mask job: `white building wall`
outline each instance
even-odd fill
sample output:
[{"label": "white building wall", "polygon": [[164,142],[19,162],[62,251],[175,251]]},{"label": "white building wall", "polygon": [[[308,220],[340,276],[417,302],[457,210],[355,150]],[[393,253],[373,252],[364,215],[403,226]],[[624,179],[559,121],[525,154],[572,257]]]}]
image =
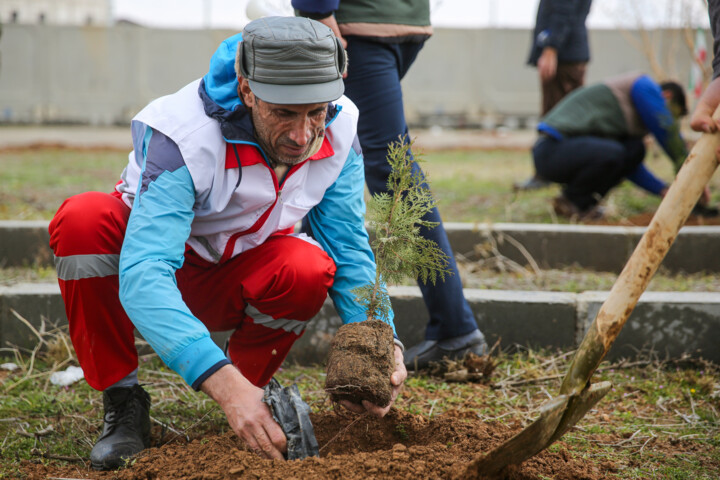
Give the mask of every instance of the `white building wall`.
[{"label": "white building wall", "polygon": [[112,15],[111,0],[1,0],[0,5],[0,23],[5,24],[15,23],[20,24],[73,25],[109,26],[112,22]]},{"label": "white building wall", "polygon": [[[154,29],[122,24],[108,28],[99,26],[17,25],[4,25],[0,46],[0,123],[56,123],[125,124],[152,99],[171,93],[206,73],[210,58],[220,42],[236,32],[228,30],[184,30]],[[402,82],[406,118],[412,126],[454,126],[533,125],[540,107],[540,88],[536,69],[525,64],[531,34],[529,30],[485,29],[437,29]],[[626,35],[641,33],[604,30],[590,30],[592,56],[586,81],[589,85],[613,75],[635,71],[653,74],[646,55],[629,45]],[[691,61],[680,29],[649,32],[657,45],[657,50],[672,68],[656,80],[674,79],[687,85]]]}]

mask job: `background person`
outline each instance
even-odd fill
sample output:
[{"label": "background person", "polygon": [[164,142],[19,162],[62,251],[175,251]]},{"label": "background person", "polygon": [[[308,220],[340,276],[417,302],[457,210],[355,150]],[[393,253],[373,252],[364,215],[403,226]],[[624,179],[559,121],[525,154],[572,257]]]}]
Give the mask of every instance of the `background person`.
[{"label": "background person", "polygon": [[[301,15],[316,19],[331,27],[347,46],[349,61],[345,94],[357,105],[360,112],[358,134],[363,153],[367,186],[372,195],[387,191],[387,182],[391,170],[386,158],[389,143],[409,138],[408,129],[404,114],[401,82],[431,33],[429,0],[380,0],[373,2],[361,0],[293,0],[292,5]],[[447,256],[452,274],[434,284],[418,281],[430,318],[425,333],[425,341],[409,348],[405,353],[405,363],[408,368],[424,368],[432,361],[439,361],[444,357],[459,358],[470,352],[481,355],[487,352],[487,345],[463,292],[461,280],[450,244],[438,210],[434,209],[422,219],[437,223],[436,228],[421,227],[421,235],[435,242]],[[420,167],[415,163],[413,170],[422,174]]]},{"label": "background person", "polygon": [[685,94],[681,86],[673,82],[666,82],[659,85],[646,75],[631,73],[612,78],[604,82],[576,90],[566,97],[544,117],[538,127],[540,136],[532,151],[536,169],[542,177],[554,182],[563,184],[562,194],[553,200],[554,209],[559,216],[591,219],[601,217],[601,210],[597,209],[598,202],[611,189],[626,177],[644,189],[656,195],[663,195],[668,186],[652,174],[642,163],[646,153],[643,137],[650,132],[670,158],[677,172],[687,156],[685,143],[680,134],[678,120],[687,113]]},{"label": "background person", "polygon": [[[269,458],[283,458],[287,440],[262,399],[263,390],[311,319],[321,308],[329,292],[344,323],[366,320],[366,308],[356,303],[351,290],[375,281],[375,265],[364,224],[363,164],[356,137],[357,109],[343,94],[342,74],[346,64],[346,53],[329,28],[309,19],[273,16],[249,23],[242,33],[224,40],[211,59],[209,73],[173,94],[153,101],[132,120],[134,150],[113,194],[90,192],[72,197],[62,204],[49,227],[73,344],[88,384],[103,393],[104,429],[90,456],[95,469],[117,468],[130,456],[149,446],[149,396],[137,382],[138,359],[133,335],[135,326],[164,362],[195,389],[204,391],[219,404],[236,434],[254,451]],[[390,378],[394,400],[407,374],[402,362],[402,343],[395,347],[396,367]],[[209,331],[233,330],[226,355],[210,338]],[[313,236],[293,233],[294,225],[306,216]],[[360,407],[382,417],[389,409],[367,403]],[[392,313],[384,320],[392,325]]]},{"label": "background person", "polygon": [[[590,59],[590,53],[586,22],[591,6],[591,0],[540,0],[538,7],[536,21],[533,33],[531,49],[527,63],[537,67],[541,88],[541,117],[545,116],[552,108],[570,92],[584,85],[587,64]],[[514,185],[516,190],[531,190],[548,186],[551,183],[543,179],[535,172],[528,180]]]}]

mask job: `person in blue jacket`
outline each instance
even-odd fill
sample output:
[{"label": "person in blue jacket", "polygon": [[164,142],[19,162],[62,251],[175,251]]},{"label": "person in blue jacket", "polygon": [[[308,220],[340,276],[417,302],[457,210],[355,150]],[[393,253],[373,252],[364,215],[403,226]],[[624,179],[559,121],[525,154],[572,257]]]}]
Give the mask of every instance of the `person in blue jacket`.
[{"label": "person in blue jacket", "polygon": [[[345,80],[346,94],[358,107],[360,112],[358,134],[363,153],[367,186],[371,194],[386,192],[390,168],[387,158],[388,144],[399,140],[410,142],[403,106],[401,80],[408,71],[431,33],[429,0],[381,0],[370,2],[363,0],[293,0],[292,4],[300,15],[316,19],[331,27],[341,41],[346,42],[349,59],[348,71]],[[470,352],[480,356],[488,352],[487,344],[472,310],[464,295],[462,283],[451,246],[439,212],[435,206],[422,220],[437,224],[434,228],[422,227],[419,232],[423,237],[436,243],[448,259],[448,269],[453,273],[434,283],[417,280],[429,315],[423,341],[409,347],[405,353],[405,364],[408,369],[422,369],[445,358],[460,359]],[[414,162],[412,171],[424,176],[419,165]]]},{"label": "person in blue jacket", "polygon": [[[55,254],[59,282],[78,359],[90,387],[103,391],[104,427],[90,455],[94,469],[118,468],[131,456],[150,445],[149,396],[138,383],[138,358],[134,343],[135,327],[164,361],[195,389],[205,392],[221,406],[232,429],[255,453],[280,460],[287,449],[286,437],[263,401],[263,390],[329,294],[344,323],[367,320],[367,308],[357,302],[352,291],[374,281],[376,268],[364,224],[363,161],[356,134],[358,110],[343,94],[342,75],[346,67],[346,52],[329,27],[305,18],[269,17],[249,23],[241,33],[225,40],[212,57],[208,74],[175,93],[152,101],[131,121],[134,149],[113,193],[87,192],[65,200],[50,224],[51,246]],[[395,399],[406,376],[400,340],[395,340],[395,369],[389,377]],[[226,353],[212,341],[209,331],[232,331]],[[368,403],[346,406],[383,417],[392,403],[384,408]],[[295,233],[294,226],[306,218],[309,231]],[[393,326],[392,310],[383,320]]]},{"label": "person in blue jacket", "polygon": [[536,169],[542,177],[563,185],[562,194],[553,200],[554,211],[561,216],[579,219],[592,219],[602,216],[602,211],[598,204],[608,191],[626,178],[654,195],[664,195],[668,186],[649,171],[643,164],[645,153],[644,136],[650,133],[667,154],[677,172],[687,156],[686,144],[680,134],[678,120],[687,113],[685,94],[681,86],[674,82],[655,83],[649,76],[638,73],[631,73],[609,79],[604,82],[576,90],[566,97],[544,117],[538,127],[540,137],[532,149]]}]

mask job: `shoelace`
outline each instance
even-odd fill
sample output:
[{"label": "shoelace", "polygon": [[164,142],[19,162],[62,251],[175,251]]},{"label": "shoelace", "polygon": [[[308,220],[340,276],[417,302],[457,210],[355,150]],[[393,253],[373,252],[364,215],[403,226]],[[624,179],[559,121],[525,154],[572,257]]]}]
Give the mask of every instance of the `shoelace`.
[{"label": "shoelace", "polygon": [[127,395],[114,397],[110,396],[110,405],[107,412],[105,412],[104,421],[108,426],[108,432],[111,432],[116,426],[123,425],[132,426],[137,407],[137,401],[132,392],[128,392]]}]

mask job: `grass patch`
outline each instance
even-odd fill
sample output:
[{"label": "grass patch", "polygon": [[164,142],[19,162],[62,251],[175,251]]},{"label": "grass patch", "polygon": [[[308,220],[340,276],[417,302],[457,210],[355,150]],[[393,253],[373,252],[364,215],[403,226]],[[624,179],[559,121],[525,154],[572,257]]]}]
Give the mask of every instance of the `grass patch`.
[{"label": "grass patch", "polygon": [[[577,293],[588,291],[609,291],[619,276],[617,272],[595,272],[576,267],[535,271],[528,267],[520,267],[511,271],[488,267],[460,256],[456,256],[461,277],[465,288],[501,290],[555,291]],[[653,276],[646,291],[681,292],[720,292],[720,278],[715,273],[674,274],[662,268]]]},{"label": "grass patch", "polygon": [[51,219],[63,201],[70,196],[87,191],[99,191],[110,192],[119,179],[128,159],[128,152],[75,150],[50,148],[2,151],[2,169],[0,169],[0,219],[26,220]]},{"label": "grass patch", "polygon": [[[531,153],[525,150],[452,150],[426,152],[423,166],[429,177],[436,200],[444,221],[459,222],[513,222],[564,223],[552,213],[549,200],[560,192],[557,185],[540,191],[513,192],[512,183],[524,179],[532,173]],[[127,152],[100,150],[82,150],[50,148],[3,151],[0,175],[0,219],[50,219],[61,203],[69,196],[86,191],[111,191],[127,162]],[[626,181],[608,195],[605,202],[610,220],[617,221],[640,214],[655,211],[660,199],[648,194]],[[672,179],[672,169],[669,161],[654,148],[650,148],[646,161],[647,166],[660,177],[668,181]],[[720,181],[716,176],[711,182],[714,204],[720,200]]]},{"label": "grass patch", "polygon": [[[486,151],[467,151],[429,152],[424,156],[426,161],[423,167],[429,176],[432,188],[444,221],[498,223],[505,222],[554,223],[568,223],[565,219],[556,218],[549,201],[561,191],[557,184],[542,190],[513,192],[512,183],[528,178],[533,172],[531,152],[524,150],[490,150]],[[660,198],[649,194],[635,186],[630,181],[626,181],[610,192],[603,203],[606,207],[608,220],[617,222],[637,215],[656,211]],[[668,182],[673,178],[672,166],[665,156],[653,145],[648,150],[645,165],[660,178]],[[714,176],[710,183],[713,205],[720,200],[720,178]]]},{"label": "grass patch", "polygon": [[[457,255],[456,259],[464,287],[476,289],[501,290],[554,291],[576,293],[587,291],[609,291],[618,277],[616,272],[595,272],[576,267],[535,271],[526,266],[510,271],[484,266],[480,263]],[[674,274],[661,268],[653,277],[646,291],[681,292],[720,292],[720,277],[714,273]],[[14,267],[0,269],[0,285],[9,286],[21,283],[56,283],[57,277],[54,267],[45,267],[31,268]],[[404,284],[409,286],[416,285],[414,281],[408,280]]]},{"label": "grass patch", "polygon": [[46,282],[55,283],[57,280],[57,274],[54,266],[40,266],[36,267],[8,267],[0,268],[0,285],[11,285],[21,283],[33,283]]}]

